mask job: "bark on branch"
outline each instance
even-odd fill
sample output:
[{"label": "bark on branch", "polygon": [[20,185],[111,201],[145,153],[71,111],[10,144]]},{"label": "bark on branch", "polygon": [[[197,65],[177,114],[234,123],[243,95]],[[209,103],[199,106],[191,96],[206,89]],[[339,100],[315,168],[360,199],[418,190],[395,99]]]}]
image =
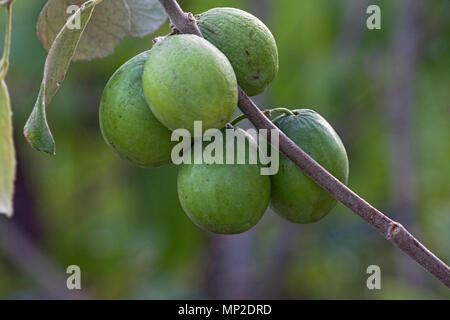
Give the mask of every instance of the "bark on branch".
[{"label": "bark on branch", "polygon": [[[333,176],[280,131],[279,136],[279,150],[292,161],[308,176],[340,202],[363,219],[378,231],[389,241],[395,245],[443,283],[450,288],[450,268],[409,233],[407,229],[397,222],[393,221],[371,205]],[[182,33],[194,34],[203,37],[197,25],[195,19],[191,13],[186,13],[181,9],[176,0],[159,0],[174,26]],[[239,99],[238,106],[257,129],[268,129],[269,134],[271,129],[279,130],[262,112],[245,93],[242,89],[239,88]]]}]

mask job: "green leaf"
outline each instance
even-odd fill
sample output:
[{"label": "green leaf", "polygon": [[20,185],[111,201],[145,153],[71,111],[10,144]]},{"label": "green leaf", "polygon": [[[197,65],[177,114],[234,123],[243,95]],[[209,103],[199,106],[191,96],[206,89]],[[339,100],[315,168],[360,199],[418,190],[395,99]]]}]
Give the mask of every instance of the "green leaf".
[{"label": "green leaf", "polygon": [[[35,105],[31,115],[26,124],[24,130],[24,134],[29,142],[35,149],[51,154],[55,154],[55,144],[47,123],[45,110],[64,79],[82,34],[92,15],[95,6],[103,0],[90,0],[80,7],[68,21],[58,34],[49,51],[45,64],[43,78],[39,94]],[[70,29],[69,27],[74,19],[80,19],[80,29]]]},{"label": "green leaf", "polygon": [[0,213],[5,214],[12,217],[13,209],[12,201],[13,197],[13,190],[16,166],[15,151],[13,141],[12,121],[9,95],[7,87],[3,79],[0,84]]},{"label": "green leaf", "polygon": [[161,4],[156,0],[126,0],[127,3],[130,10],[131,18],[131,28],[128,36],[137,37],[143,37],[147,35],[156,31],[167,19],[165,11]]},{"label": "green leaf", "polygon": [[[155,31],[165,22],[166,16],[162,7],[158,0],[107,0],[98,5],[81,39],[73,59],[74,61],[81,60],[91,60],[97,58],[102,58],[111,54],[124,37],[129,36],[138,37],[142,37]],[[67,8],[71,5],[80,5],[84,0],[49,0],[42,10],[37,24],[38,35],[45,48],[48,50],[56,37],[57,33],[66,22],[67,15]]]}]

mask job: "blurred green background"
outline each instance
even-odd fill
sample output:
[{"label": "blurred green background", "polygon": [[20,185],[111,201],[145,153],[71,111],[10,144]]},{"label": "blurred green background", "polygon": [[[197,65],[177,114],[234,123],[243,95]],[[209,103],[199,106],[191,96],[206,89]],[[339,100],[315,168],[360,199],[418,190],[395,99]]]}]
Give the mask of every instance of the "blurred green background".
[{"label": "blurred green background", "polygon": [[[340,204],[323,221],[310,225],[292,225],[268,210],[262,221],[250,232],[235,236],[218,236],[207,234],[195,226],[182,211],[176,193],[176,166],[153,169],[134,168],[116,157],[103,141],[98,124],[98,106],[104,85],[115,70],[128,59],[151,47],[152,38],[169,32],[167,23],[154,34],[142,39],[128,38],[106,59],[71,64],[66,80],[48,109],[48,119],[57,143],[57,155],[53,157],[31,150],[21,132],[38,94],[46,53],[36,36],[35,24],[45,0],[17,1],[14,6],[13,36],[10,71],[6,79],[11,93],[19,168],[15,200],[15,217],[11,220],[0,217],[0,299],[58,298],[168,299],[201,298],[374,299],[449,299],[450,295],[447,289],[385,240],[361,219]],[[444,261],[450,262],[450,3],[446,0],[425,1],[417,0],[376,1],[358,0],[277,0],[179,0],[184,10],[199,13],[216,6],[237,7],[253,13],[267,24],[276,38],[280,56],[280,72],[266,93],[255,98],[260,107],[312,108],[325,117],[340,135],[347,149],[350,165],[350,187],[378,208],[403,224]],[[81,266],[82,292],[66,290],[66,268],[70,265]],[[382,30],[367,30],[366,7],[377,3],[382,9]],[[367,290],[368,265],[381,266],[382,290]]]}]

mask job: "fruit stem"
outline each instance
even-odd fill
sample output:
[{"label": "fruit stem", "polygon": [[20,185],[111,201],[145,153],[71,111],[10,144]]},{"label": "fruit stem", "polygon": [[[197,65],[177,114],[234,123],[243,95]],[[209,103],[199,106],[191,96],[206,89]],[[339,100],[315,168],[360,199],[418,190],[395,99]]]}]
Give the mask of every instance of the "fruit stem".
[{"label": "fruit stem", "polygon": [[229,122],[232,126],[234,126],[240,122],[248,118],[247,117],[245,114],[242,114],[238,116]]},{"label": "fruit stem", "polygon": [[290,115],[295,115],[295,111],[294,113],[292,110],[285,108],[276,108],[272,109],[268,109],[271,111],[270,114],[269,118],[272,118],[276,116],[285,114]]},{"label": "fruit stem", "polygon": [[[272,109],[267,109],[263,111],[262,111],[265,116],[270,119],[272,119],[276,116],[284,114],[293,115],[299,114],[296,112],[286,108],[274,108]],[[244,120],[248,118],[245,114],[241,114],[232,120],[230,122],[231,125],[235,125]]]},{"label": "fruit stem", "polygon": [[[450,288],[450,268],[423,245],[401,225],[386,216],[342,183],[307,154],[272,123],[247,95],[240,87],[238,105],[242,112],[257,129],[267,129],[269,143],[271,138],[271,130],[277,130],[279,138],[279,150],[296,165],[308,176],[331,195],[372,226],[388,240],[409,256],[444,284]],[[202,38],[202,34],[197,25],[194,16],[183,11],[175,0],[159,0],[174,26],[182,33],[194,34]]]}]

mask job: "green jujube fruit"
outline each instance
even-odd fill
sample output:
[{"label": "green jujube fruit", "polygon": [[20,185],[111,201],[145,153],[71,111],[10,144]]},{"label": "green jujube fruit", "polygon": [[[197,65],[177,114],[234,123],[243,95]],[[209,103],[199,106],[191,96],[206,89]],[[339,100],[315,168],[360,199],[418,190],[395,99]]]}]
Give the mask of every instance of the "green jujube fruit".
[{"label": "green jujube fruit", "polygon": [[[260,175],[260,165],[250,163],[247,156],[243,164],[237,164],[236,159],[237,154],[235,146],[234,150],[235,160],[234,164],[225,164],[227,139],[223,137],[223,164],[213,163],[207,163],[204,158],[201,164],[182,164],[179,170],[177,182],[178,193],[181,204],[186,213],[194,223],[206,231],[222,234],[235,234],[244,232],[255,226],[262,217],[270,202],[270,176]],[[257,150],[257,145],[254,139],[244,131],[238,128],[237,133],[247,136],[246,155],[252,150]]]},{"label": "green jujube fruit", "polygon": [[142,73],[149,54],[148,50],[136,56],[121,66],[110,78],[104,90],[100,105],[99,116],[101,132],[107,144],[121,157],[128,160],[136,165],[146,167],[154,167],[170,163],[172,147],[177,143],[171,141],[171,131],[162,125],[153,115],[144,97],[142,87]]},{"label": "green jujube fruit", "polygon": [[[337,202],[334,198],[308,177],[291,161],[284,156],[280,154],[280,168],[278,173],[271,177],[272,192],[271,197],[271,208],[280,216],[292,222],[301,224],[310,223],[320,220],[332,210]],[[275,125],[317,162],[343,183],[348,183],[348,160],[345,148],[340,138],[327,121],[316,112],[306,109],[294,110],[295,115],[288,115],[274,120]]]},{"label": "green jujube fruit", "polygon": [[233,66],[239,85],[248,95],[253,96],[263,92],[276,76],[279,66],[277,45],[272,34],[265,24],[251,14],[241,10],[233,8],[214,8],[203,13],[197,16],[198,25],[204,37],[213,44],[227,56]]},{"label": "green jujube fruit", "polygon": [[143,85],[144,93],[148,103],[157,119],[168,128],[174,130],[180,128],[184,128],[194,134],[194,121],[202,121],[203,131],[212,128],[222,129],[231,118],[237,106],[238,96],[238,88],[235,74],[229,61],[221,52],[210,43],[204,39],[194,35],[183,34],[170,36],[158,41],[150,51],[149,57],[145,65],[143,76]]}]

